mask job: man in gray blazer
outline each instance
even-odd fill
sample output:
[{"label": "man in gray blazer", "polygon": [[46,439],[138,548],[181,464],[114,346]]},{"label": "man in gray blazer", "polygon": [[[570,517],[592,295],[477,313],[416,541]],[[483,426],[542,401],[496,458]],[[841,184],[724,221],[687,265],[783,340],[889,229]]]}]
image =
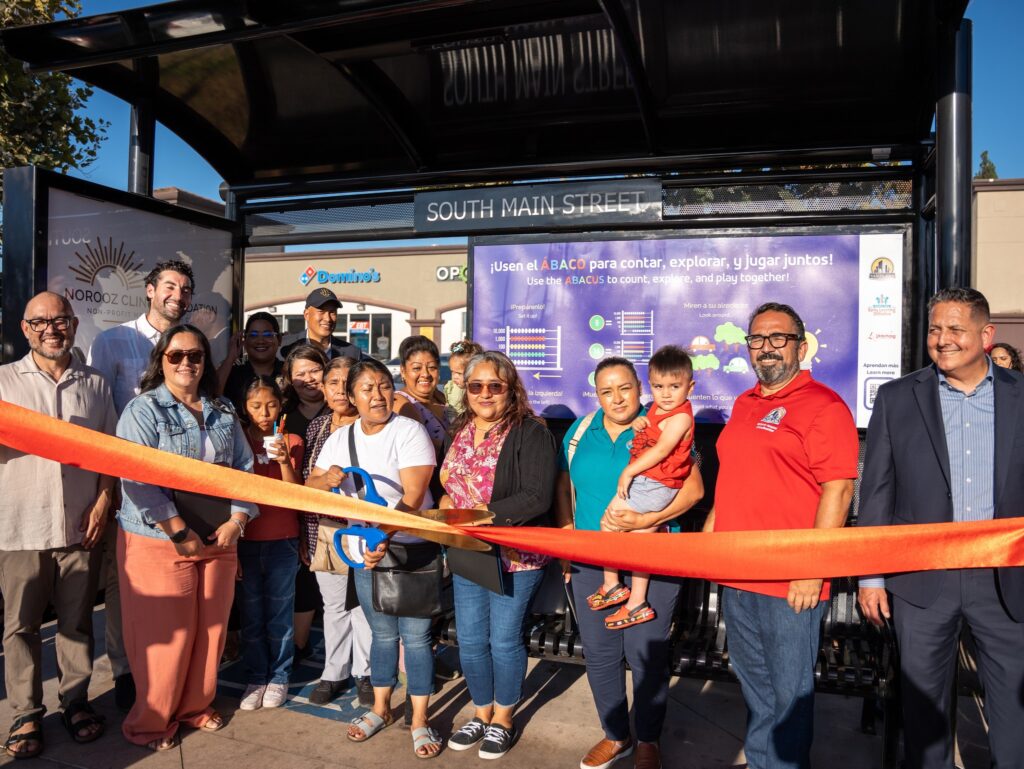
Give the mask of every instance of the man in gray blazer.
[{"label": "man in gray blazer", "polygon": [[[933,364],[879,388],[869,427],[861,489],[860,526],[972,521],[1024,516],[1024,379],[1016,372],[994,366],[985,352],[995,336],[986,298],[973,288],[942,289],[930,300],[927,345]],[[876,625],[892,616],[901,649],[901,673],[907,769],[953,769],[953,757],[950,727],[951,688],[961,627],[967,623],[977,643],[993,767],[1000,769],[1024,766],[1024,568],[915,571],[860,580],[859,601],[863,614]]]}]

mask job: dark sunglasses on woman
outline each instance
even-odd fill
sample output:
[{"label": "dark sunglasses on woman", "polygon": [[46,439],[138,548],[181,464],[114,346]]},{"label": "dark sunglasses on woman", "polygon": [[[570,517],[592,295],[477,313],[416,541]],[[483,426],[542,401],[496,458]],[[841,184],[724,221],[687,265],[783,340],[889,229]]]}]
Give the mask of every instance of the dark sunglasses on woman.
[{"label": "dark sunglasses on woman", "polygon": [[195,365],[202,363],[204,359],[204,352],[201,350],[191,350],[187,351],[181,350],[173,350],[175,351],[166,352],[165,356],[171,365],[179,365],[186,357],[189,363]]},{"label": "dark sunglasses on woman", "polygon": [[486,388],[491,395],[499,395],[505,393],[508,388],[507,382],[493,381],[485,383],[473,381],[468,383],[466,389],[470,394],[477,395],[481,393]]}]

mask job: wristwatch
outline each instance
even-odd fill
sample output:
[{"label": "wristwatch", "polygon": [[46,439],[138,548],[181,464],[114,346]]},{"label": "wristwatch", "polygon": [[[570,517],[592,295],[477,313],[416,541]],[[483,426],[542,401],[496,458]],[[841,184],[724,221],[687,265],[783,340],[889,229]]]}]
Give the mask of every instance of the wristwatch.
[{"label": "wristwatch", "polygon": [[181,544],[186,540],[191,531],[192,530],[187,525],[183,529],[169,536],[170,541],[174,544]]}]

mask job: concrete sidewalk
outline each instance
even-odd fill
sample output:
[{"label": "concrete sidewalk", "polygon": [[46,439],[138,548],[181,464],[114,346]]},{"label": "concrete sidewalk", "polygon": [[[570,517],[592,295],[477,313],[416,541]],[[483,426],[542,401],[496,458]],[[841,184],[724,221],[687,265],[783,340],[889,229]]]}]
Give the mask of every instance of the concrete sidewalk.
[{"label": "concrete sidewalk", "polygon": [[[210,734],[187,729],[179,749],[157,754],[125,742],[119,731],[122,715],[114,708],[110,670],[99,641],[96,666],[90,693],[97,709],[108,717],[107,733],[95,743],[82,746],[72,743],[57,716],[56,671],[53,648],[54,624],[45,629],[44,653],[45,703],[50,711],[44,721],[45,751],[39,759],[19,762],[19,767],[73,767],[122,769],[127,767],[209,769],[218,767],[292,769],[404,769],[424,765],[414,754],[408,730],[402,725],[404,689],[397,689],[393,700],[398,722],[359,746],[346,740],[344,723],[359,711],[354,689],[327,707],[311,706],[305,698],[317,678],[323,658],[316,656],[295,669],[291,699],[284,708],[251,712],[236,711],[243,673],[239,662],[222,669],[217,706],[228,722],[223,730]],[[521,740],[500,763],[510,769],[574,769],[587,749],[602,737],[582,666],[531,660],[524,699],[516,718]],[[662,747],[665,769],[706,769],[741,765],[745,710],[738,685],[673,679]],[[861,699],[819,694],[816,699],[816,737],[812,764],[847,769],[875,769],[881,762],[881,736],[866,736],[859,731]],[[447,684],[431,703],[431,723],[446,737],[473,713],[464,680]],[[989,765],[984,736],[973,703],[965,698],[961,701],[960,736],[966,769]],[[457,767],[480,767],[475,750],[459,753],[445,749],[434,762]],[[5,737],[12,715],[5,694],[0,706],[0,726]],[[96,637],[102,640],[102,606],[96,616]],[[628,769],[632,762],[626,759],[616,769]],[[2,756],[0,766],[15,762]]]}]

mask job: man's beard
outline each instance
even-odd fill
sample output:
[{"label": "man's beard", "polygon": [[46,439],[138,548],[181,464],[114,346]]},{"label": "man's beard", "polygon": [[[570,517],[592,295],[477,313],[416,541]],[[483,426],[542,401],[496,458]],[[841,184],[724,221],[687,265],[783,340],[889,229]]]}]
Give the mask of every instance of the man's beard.
[{"label": "man's beard", "polygon": [[795,362],[791,365],[761,365],[761,361],[767,360],[784,361],[783,357],[777,353],[762,353],[754,363],[754,370],[761,384],[771,387],[782,382],[789,381],[799,370],[799,362]]},{"label": "man's beard", "polygon": [[44,358],[51,360],[59,360],[70,352],[73,345],[73,339],[68,335],[62,335],[62,343],[59,351],[54,351],[48,347],[44,347],[42,339],[30,344],[32,351]]}]

